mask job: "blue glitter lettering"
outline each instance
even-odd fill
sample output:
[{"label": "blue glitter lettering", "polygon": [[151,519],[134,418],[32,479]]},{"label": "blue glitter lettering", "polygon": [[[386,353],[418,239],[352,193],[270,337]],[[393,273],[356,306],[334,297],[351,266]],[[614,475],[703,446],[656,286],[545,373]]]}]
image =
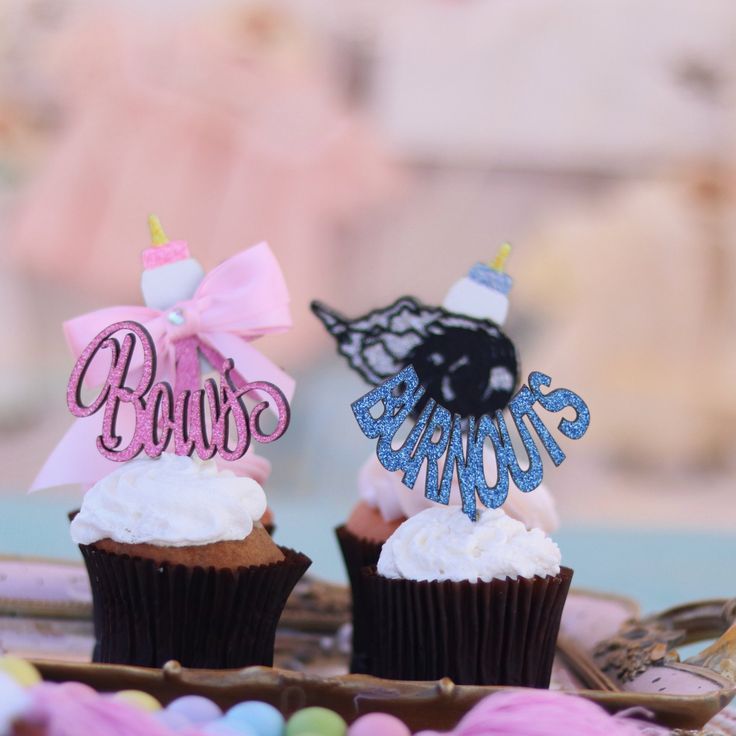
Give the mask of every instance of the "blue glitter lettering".
[{"label": "blue glitter lettering", "polygon": [[[360,427],[367,438],[377,439],[377,455],[383,467],[390,471],[403,470],[402,483],[413,489],[423,462],[427,461],[425,498],[445,505],[449,503],[453,478],[457,474],[464,513],[475,521],[477,513],[476,494],[484,506],[497,509],[506,501],[511,480],[522,492],[529,492],[541,485],[543,474],[542,458],[532,433],[525,422],[526,418],[555,465],[560,466],[566,456],[535,410],[536,402],[553,414],[571,406],[576,412],[575,420],[561,419],[557,428],[568,438],[576,440],[584,435],[590,423],[589,408],[577,394],[563,387],[543,394],[540,387],[550,387],[551,379],[543,373],[534,372],[529,375],[529,386],[524,385],[511,400],[508,407],[529,461],[526,471],[521,467],[513,447],[507,423],[499,410],[492,416],[467,417],[467,432],[463,432],[463,418],[429,399],[407,438],[399,449],[392,449],[394,436],[425,392],[411,365],[350,405]],[[494,451],[497,474],[495,485],[489,486],[485,475],[483,450],[486,439],[490,440]],[[384,403],[381,417],[373,418],[370,410],[380,402]],[[444,454],[445,460],[440,480],[439,462]],[[439,439],[432,441],[437,428],[441,430]]]}]

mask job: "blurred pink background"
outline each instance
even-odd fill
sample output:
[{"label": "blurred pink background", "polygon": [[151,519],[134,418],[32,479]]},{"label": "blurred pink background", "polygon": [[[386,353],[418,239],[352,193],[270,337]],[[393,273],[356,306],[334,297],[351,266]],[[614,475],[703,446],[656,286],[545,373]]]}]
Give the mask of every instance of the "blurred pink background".
[{"label": "blurred pink background", "polygon": [[356,471],[370,451],[346,408],[365,388],[347,369],[307,307],[317,297],[353,316],[407,292],[435,304],[474,261],[489,259],[504,239],[515,245],[508,268],[515,280],[507,331],[520,347],[524,373],[540,369],[584,396],[593,413],[590,433],[546,479],[559,501],[563,522],[601,522],[637,527],[731,529],[735,503],[736,399],[731,380],[736,366],[736,210],[735,149],[736,5],[725,0],[688,1],[454,0],[239,2],[85,2],[81,0],[7,0],[0,8],[0,297],[4,315],[0,361],[0,494],[20,495],[67,424],[64,391],[71,364],[62,340],[60,320],[106,304],[139,301],[139,251],[147,245],[146,215],[155,211],[172,237],[182,238],[207,268],[260,239],[268,241],[280,259],[293,296],[293,332],[257,344],[300,380],[288,443],[270,448],[276,497],[333,498],[336,518],[354,500]]}]

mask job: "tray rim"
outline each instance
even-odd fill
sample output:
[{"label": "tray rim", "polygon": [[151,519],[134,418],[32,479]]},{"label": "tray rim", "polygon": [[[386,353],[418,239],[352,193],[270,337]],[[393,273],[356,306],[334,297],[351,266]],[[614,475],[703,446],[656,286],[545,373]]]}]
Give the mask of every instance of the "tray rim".
[{"label": "tray rim", "polygon": [[[106,683],[121,681],[125,689],[130,688],[146,690],[165,703],[179,695],[195,692],[204,694],[225,708],[243,699],[237,692],[257,693],[261,698],[268,694],[272,703],[280,707],[275,698],[295,689],[314,692],[298,706],[320,704],[329,699],[321,692],[333,687],[342,706],[336,707],[333,702],[326,706],[338,711],[350,722],[364,712],[379,711],[397,714],[412,703],[435,701],[449,719],[446,723],[433,725],[452,728],[458,719],[482,698],[493,693],[523,689],[518,687],[457,685],[447,678],[435,681],[400,681],[350,674],[329,677],[279,668],[256,666],[233,670],[184,668],[176,661],[167,662],[161,669],[132,666],[90,663],[73,663],[41,659],[31,661],[39,670],[44,678],[53,681],[72,680],[82,682],[104,692]],[[624,691],[614,692],[585,688],[563,692],[583,697],[598,704],[611,713],[630,708],[639,707],[651,712],[658,723],[675,728],[700,729],[736,696],[736,687],[729,682],[727,687],[696,695],[651,694]],[[715,684],[728,683],[719,674],[711,673]],[[402,719],[412,728],[416,727],[402,714]],[[347,702],[353,703],[353,713],[346,708]],[[425,721],[419,721],[419,728],[426,728]],[[357,704],[355,696],[362,696]],[[365,688],[372,685],[375,690]]]}]

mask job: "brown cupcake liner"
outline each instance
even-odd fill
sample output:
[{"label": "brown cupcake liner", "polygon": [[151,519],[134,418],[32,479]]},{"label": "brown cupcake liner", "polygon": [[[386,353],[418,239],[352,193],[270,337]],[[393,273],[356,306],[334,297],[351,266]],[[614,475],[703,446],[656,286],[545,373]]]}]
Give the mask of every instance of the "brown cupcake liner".
[{"label": "brown cupcake liner", "polygon": [[385,578],[377,573],[374,566],[362,569],[363,593],[370,601],[370,616],[365,646],[372,653],[368,660],[369,674],[383,678],[403,680],[434,680],[447,676],[457,684],[524,686],[546,688],[549,684],[562,612],[573,574],[571,569],[563,567],[557,576],[496,580],[488,582],[432,582]]},{"label": "brown cupcake liner", "polygon": [[[104,607],[97,599],[99,595],[96,586],[92,586],[91,590],[93,607],[93,627],[95,643],[92,655],[93,662],[102,662],[107,660],[101,659],[100,642],[102,638],[103,624],[102,620],[103,616]],[[67,512],[67,517],[70,523],[71,523],[81,509],[75,509]],[[270,536],[273,536],[276,528],[275,524],[264,524],[264,527]]]},{"label": "brown cupcake liner", "polygon": [[238,668],[253,665],[272,666],[276,628],[289,594],[312,562],[308,557],[287,548],[281,548],[286,560],[274,563],[231,570],[155,563],[151,560],[106,552],[91,545],[80,545],[92,586],[96,639],[94,662],[160,667],[173,658],[189,668]]},{"label": "brown cupcake liner", "polygon": [[[99,661],[99,645],[102,628],[101,612],[102,608],[97,599],[99,595],[94,586],[91,586],[91,590],[93,609],[93,629],[95,641],[92,657],[93,661]],[[68,520],[70,524],[79,513],[81,509],[74,509],[67,513]]]},{"label": "brown cupcake liner", "polygon": [[364,578],[361,573],[362,568],[377,564],[383,544],[359,537],[342,525],[336,528],[335,532],[342,554],[349,580],[352,596],[353,626],[350,672],[354,674],[365,674],[370,672],[369,655],[370,650],[369,645],[371,615],[370,610],[370,598],[366,595]]}]

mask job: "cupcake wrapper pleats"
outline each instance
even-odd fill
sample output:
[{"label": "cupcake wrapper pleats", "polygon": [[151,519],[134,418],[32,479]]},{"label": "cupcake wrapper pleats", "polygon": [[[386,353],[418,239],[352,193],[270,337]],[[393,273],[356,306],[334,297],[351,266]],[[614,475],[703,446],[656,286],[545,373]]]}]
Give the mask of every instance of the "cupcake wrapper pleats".
[{"label": "cupcake wrapper pleats", "polygon": [[370,665],[369,661],[370,651],[369,643],[371,614],[370,603],[365,591],[366,586],[361,571],[363,567],[376,565],[383,545],[381,542],[375,542],[359,537],[351,532],[344,525],[336,528],[335,531],[345,564],[351,588],[353,621],[352,650],[350,672],[354,674],[363,674],[370,673]]},{"label": "cupcake wrapper pleats", "polygon": [[563,567],[558,576],[496,580],[488,582],[434,582],[391,579],[378,575],[374,566],[362,569],[364,593],[370,602],[369,621],[366,644],[371,654],[369,662],[370,674],[383,678],[403,680],[434,680],[449,676],[456,684],[525,686],[547,688],[549,684],[562,612],[572,577],[572,570]]},{"label": "cupcake wrapper pleats", "polygon": [[94,656],[96,662],[158,667],[173,659],[188,667],[209,668],[237,668],[252,665],[272,666],[276,627],[289,595],[312,561],[304,555],[283,547],[284,561],[234,570],[193,567],[156,563],[151,560],[106,552],[91,546],[80,545],[92,585],[97,639]]}]

